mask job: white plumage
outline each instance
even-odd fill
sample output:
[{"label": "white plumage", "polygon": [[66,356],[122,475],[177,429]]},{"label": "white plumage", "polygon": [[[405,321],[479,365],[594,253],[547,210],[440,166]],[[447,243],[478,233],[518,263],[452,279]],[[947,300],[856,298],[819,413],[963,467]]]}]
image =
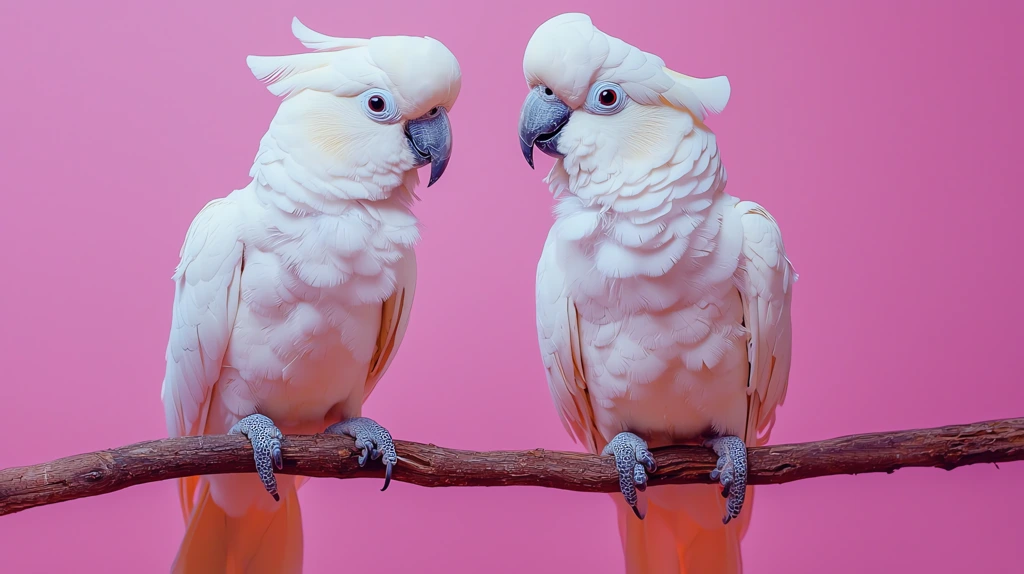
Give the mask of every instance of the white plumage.
[{"label": "white plumage", "polygon": [[[540,347],[553,399],[568,430],[593,453],[599,453],[621,432],[635,433],[652,447],[697,442],[712,436],[737,435],[749,446],[767,442],[777,409],[785,398],[791,355],[790,303],[796,275],[785,254],[778,225],[761,206],[725,194],[726,176],[714,134],[703,124],[705,111],[722,111],[729,97],[728,79],[694,79],[665,69],[662,60],[600,32],[585,15],[569,14],[554,18],[536,30],[523,62],[529,87],[547,87],[572,111],[557,137],[557,160],[547,180],[560,202],[537,271],[537,322]],[[742,570],[738,544],[749,521],[752,491],[740,518],[723,527],[725,505],[720,486],[658,486],[647,489],[647,516],[642,522],[616,494],[628,573],[730,573]],[[615,115],[590,114],[583,106],[592,82],[614,81],[632,100]]]},{"label": "white plumage", "polygon": [[[454,56],[436,40],[402,37],[351,40],[331,38],[310,30],[294,20],[293,32],[309,47],[336,51],[248,59],[255,76],[270,80],[271,92],[287,96],[262,140],[246,187],[209,203],[194,220],[186,237],[176,273],[172,324],[162,393],[170,436],[226,433],[240,420],[257,412],[270,418],[283,433],[318,433],[331,423],[360,416],[362,405],[392,361],[405,333],[416,286],[417,219],[411,211],[419,166],[401,122],[376,123],[360,107],[366,103],[355,96],[372,87],[391,91],[403,118],[416,119],[435,106],[452,107],[462,82]],[[295,572],[301,570],[302,537],[295,491],[300,481],[291,476],[277,477],[282,503],[275,502],[255,474],[196,477],[181,481],[182,508],[189,527],[175,566],[176,571],[250,571]],[[418,68],[390,67],[380,62],[397,61],[396,53],[404,54]]]}]

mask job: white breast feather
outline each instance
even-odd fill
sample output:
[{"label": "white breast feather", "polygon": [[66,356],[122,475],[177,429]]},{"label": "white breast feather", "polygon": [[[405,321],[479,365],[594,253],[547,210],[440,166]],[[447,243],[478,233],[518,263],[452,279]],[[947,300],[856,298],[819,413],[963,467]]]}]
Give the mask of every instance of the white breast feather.
[{"label": "white breast feather", "polygon": [[[551,391],[566,427],[593,452],[619,431],[647,424],[652,432],[684,435],[713,430],[748,436],[747,423],[764,430],[774,418],[774,410],[784,396],[789,364],[789,302],[792,273],[773,220],[755,204],[742,203],[723,192],[726,180],[713,134],[695,128],[641,178],[636,164],[625,168],[600,153],[601,146],[582,138],[572,157],[557,162],[547,180],[554,192],[561,196],[555,220],[538,267],[537,288],[538,334]],[[748,386],[756,390],[756,402],[748,402]]]}]

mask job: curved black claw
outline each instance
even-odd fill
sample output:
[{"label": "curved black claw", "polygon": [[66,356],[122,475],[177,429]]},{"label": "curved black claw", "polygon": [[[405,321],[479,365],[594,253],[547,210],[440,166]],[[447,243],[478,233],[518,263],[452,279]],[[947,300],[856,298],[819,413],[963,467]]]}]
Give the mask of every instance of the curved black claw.
[{"label": "curved black claw", "polygon": [[657,467],[654,457],[647,448],[647,443],[637,435],[627,432],[621,432],[604,448],[603,455],[614,455],[619,476],[620,489],[626,501],[631,507],[638,518],[643,520],[644,516],[638,507],[639,498],[637,493],[646,491],[648,474],[656,471]]},{"label": "curved black claw", "polygon": [[243,434],[249,439],[253,447],[255,463],[258,475],[266,489],[276,501],[280,500],[273,468],[282,469],[283,463],[280,440],[284,437],[281,432],[267,416],[255,414],[243,418],[229,430],[229,434]]},{"label": "curved black claw", "polygon": [[723,487],[722,496],[726,498],[727,513],[722,522],[726,525],[740,514],[745,498],[747,482],[747,453],[746,446],[743,440],[735,436],[725,436],[706,441],[704,445],[714,450],[719,457],[716,469],[712,471],[711,476],[712,480],[718,480]]},{"label": "curved black claw", "polygon": [[380,490],[385,492],[391,481],[393,468],[397,461],[397,455],[391,435],[386,429],[371,419],[363,417],[357,417],[334,424],[327,428],[325,432],[347,436],[354,438],[356,447],[362,449],[358,462],[361,468],[370,460],[376,460],[382,458],[386,466],[384,487]]}]

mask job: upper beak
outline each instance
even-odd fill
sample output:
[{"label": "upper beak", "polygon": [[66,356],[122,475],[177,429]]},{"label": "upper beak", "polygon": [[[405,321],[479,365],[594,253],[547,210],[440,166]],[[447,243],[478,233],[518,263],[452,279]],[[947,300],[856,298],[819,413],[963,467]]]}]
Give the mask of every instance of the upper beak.
[{"label": "upper beak", "polygon": [[434,184],[444,172],[449,161],[452,151],[452,135],[450,123],[445,108],[437,107],[424,117],[408,121],[406,125],[406,134],[413,153],[417,160],[416,167],[431,163],[431,172],[428,187]]},{"label": "upper beak", "polygon": [[534,168],[533,155],[533,149],[534,145],[547,155],[554,157],[562,157],[557,148],[558,139],[561,129],[566,125],[570,118],[572,110],[556,96],[545,86],[538,86],[530,91],[522,107],[519,124],[519,137],[522,152],[530,167]]}]

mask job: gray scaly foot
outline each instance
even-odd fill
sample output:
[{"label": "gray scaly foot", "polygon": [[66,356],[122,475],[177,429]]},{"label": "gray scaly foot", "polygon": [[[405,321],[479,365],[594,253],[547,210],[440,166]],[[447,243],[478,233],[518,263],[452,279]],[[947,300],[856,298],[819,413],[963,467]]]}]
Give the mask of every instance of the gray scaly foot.
[{"label": "gray scaly foot", "polygon": [[273,468],[282,469],[283,465],[280,440],[284,436],[268,416],[257,414],[244,417],[229,430],[229,434],[242,434],[249,439],[254,451],[254,458],[257,472],[264,486],[276,501],[280,500]]},{"label": "gray scaly foot", "polygon": [[369,459],[376,460],[382,457],[386,467],[385,482],[381,491],[387,490],[392,476],[392,470],[398,459],[394,444],[390,433],[384,428],[373,420],[363,417],[357,417],[334,424],[327,428],[325,432],[347,436],[354,438],[356,447],[363,450],[357,462],[362,468]]},{"label": "gray scaly foot", "polygon": [[722,522],[726,525],[740,514],[744,501],[747,482],[747,449],[743,440],[735,436],[726,436],[707,440],[704,445],[714,450],[719,457],[716,469],[711,473],[712,480],[719,480],[723,488],[722,496],[727,498],[727,513]]},{"label": "gray scaly foot", "polygon": [[644,518],[637,506],[638,500],[638,492],[646,491],[647,481],[647,473],[652,473],[656,471],[657,466],[653,456],[648,449],[645,441],[636,435],[628,432],[621,432],[604,449],[602,455],[614,455],[619,476],[620,489],[626,501],[632,508],[636,516],[640,519]]}]

